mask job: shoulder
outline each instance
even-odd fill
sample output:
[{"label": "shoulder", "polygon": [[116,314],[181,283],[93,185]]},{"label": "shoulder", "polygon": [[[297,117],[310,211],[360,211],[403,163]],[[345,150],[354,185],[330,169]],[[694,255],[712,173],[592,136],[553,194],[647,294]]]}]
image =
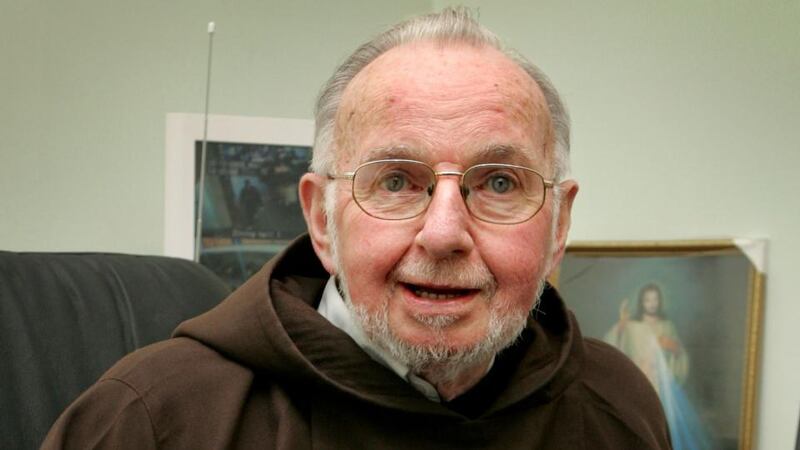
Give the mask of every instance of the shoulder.
[{"label": "shoulder", "polygon": [[[213,429],[236,416],[252,384],[253,372],[196,341],[186,338],[175,338],[145,347],[130,354],[116,364],[64,411],[49,432],[43,448],[84,448],[91,442],[108,442],[120,448],[151,448],[170,442],[194,442],[204,432],[216,434],[219,439],[225,437],[225,431]],[[187,424],[195,424],[187,429]]]},{"label": "shoulder", "polygon": [[604,342],[590,338],[584,338],[584,362],[579,379],[578,385],[585,399],[584,408],[588,420],[598,422],[610,422],[627,429],[645,442],[666,442],[668,433],[665,417],[658,396],[650,382],[634,363],[625,355],[614,347]]},{"label": "shoulder", "polygon": [[616,348],[604,342],[591,338],[584,338],[584,366],[580,378],[583,384],[600,398],[606,402],[622,410],[634,408],[641,411],[659,415],[661,411],[660,401],[653,387],[650,382],[641,371],[627,356]]},{"label": "shoulder", "polygon": [[649,387],[652,392],[652,388],[649,382],[630,358],[617,348],[603,341],[593,338],[583,338],[585,371],[584,378],[590,381],[607,381],[608,377],[611,376],[618,380],[621,378],[632,384],[637,385],[642,384],[641,388]]},{"label": "shoulder", "polygon": [[146,392],[179,389],[187,384],[206,383],[213,382],[221,377],[230,378],[247,378],[252,376],[250,369],[227,358],[213,349],[195,340],[188,338],[173,338],[143,348],[128,355],[119,361],[101,377],[100,381],[115,380],[122,382],[141,392]]},{"label": "shoulder", "polygon": [[208,346],[189,338],[173,338],[135,352],[122,359],[102,377],[99,383],[110,382],[122,383],[139,397],[148,410],[157,426],[179,418],[184,421],[202,423],[208,407],[220,412],[242,406],[239,401],[246,397],[252,386],[254,377],[252,369],[224,356]]},{"label": "shoulder", "polygon": [[157,447],[157,436],[150,413],[139,395],[128,386],[118,381],[109,380],[98,382],[85,392],[63,412],[51,428],[42,444],[41,449],[64,449],[97,447],[114,442],[114,447],[121,449],[152,449]]}]

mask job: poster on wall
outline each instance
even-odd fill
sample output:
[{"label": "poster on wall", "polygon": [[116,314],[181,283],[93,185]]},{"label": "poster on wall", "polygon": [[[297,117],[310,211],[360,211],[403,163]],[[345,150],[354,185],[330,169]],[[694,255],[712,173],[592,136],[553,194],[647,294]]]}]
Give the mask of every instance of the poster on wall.
[{"label": "poster on wall", "polygon": [[569,245],[554,282],[576,316],[585,336],[602,340],[616,347],[628,356],[649,379],[662,402],[670,427],[673,448],[677,450],[739,450],[752,448],[760,329],[764,287],[765,240],[720,240],[716,241],[597,242],[576,242]]},{"label": "poster on wall", "polygon": [[[211,269],[234,287],[238,286],[260,269],[264,262],[270,259],[306,230],[297,192],[298,180],[307,171],[311,157],[311,146],[261,144],[226,142],[207,142],[205,186],[202,227],[200,263]],[[196,141],[196,180],[200,179],[202,141]],[[196,207],[194,217],[199,213]]]},{"label": "poster on wall", "polygon": [[203,186],[202,226],[199,255],[194,254],[195,233],[199,208],[200,177],[202,148],[203,116],[190,114],[168,114],[167,119],[167,146],[165,220],[165,255],[198,260],[234,287],[239,286],[306,229],[297,193],[297,183],[310,164],[314,122],[305,120],[226,116],[210,116],[206,146],[206,170]]}]

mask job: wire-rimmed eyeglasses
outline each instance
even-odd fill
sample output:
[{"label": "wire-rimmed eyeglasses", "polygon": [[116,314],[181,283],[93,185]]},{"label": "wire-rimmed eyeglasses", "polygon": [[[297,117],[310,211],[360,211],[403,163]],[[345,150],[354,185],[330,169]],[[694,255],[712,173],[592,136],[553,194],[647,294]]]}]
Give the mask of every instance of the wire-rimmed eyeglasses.
[{"label": "wire-rimmed eyeglasses", "polygon": [[388,220],[400,220],[413,218],[425,212],[431,201],[439,176],[460,176],[460,189],[468,211],[474,217],[482,221],[499,224],[516,224],[530,220],[542,207],[546,197],[546,190],[554,187],[554,182],[546,179],[535,170],[526,167],[508,164],[490,163],[474,165],[463,171],[436,171],[424,162],[402,159],[388,159],[367,162],[360,165],[353,171],[340,174],[328,174],[328,179],[344,179],[352,181],[352,197],[365,213],[376,218]]}]

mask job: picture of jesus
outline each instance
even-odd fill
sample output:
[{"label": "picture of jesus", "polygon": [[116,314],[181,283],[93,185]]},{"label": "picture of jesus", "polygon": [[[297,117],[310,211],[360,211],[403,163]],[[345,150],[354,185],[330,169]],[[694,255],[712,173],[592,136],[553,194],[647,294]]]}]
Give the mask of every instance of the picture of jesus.
[{"label": "picture of jesus", "polygon": [[662,291],[656,284],[650,283],[640,289],[634,315],[630,316],[628,298],[621,302],[619,320],[606,335],[604,340],[618,348],[628,355],[646,375],[660,396],[672,380],[681,383],[685,382],[689,369],[689,358],[678,336],[674,324],[665,316]]},{"label": "picture of jesus", "polygon": [[658,395],[669,424],[673,449],[741,450],[753,448],[758,331],[764,279],[758,264],[763,255],[763,243],[754,243],[752,248],[728,241],[595,241],[571,243],[553,280],[581,323],[585,335],[609,343],[630,359],[645,375]]},{"label": "picture of jesus", "polygon": [[604,340],[624,352],[642,370],[653,385],[661,400],[670,428],[670,432],[674,449],[690,449],[694,450],[711,448],[708,435],[693,406],[686,395],[682,386],[685,382],[689,373],[689,356],[681,342],[674,324],[665,314],[664,299],[661,288],[656,283],[648,283],[639,290],[636,307],[632,317],[630,313],[628,299],[622,300],[619,312],[619,319],[606,334]]}]

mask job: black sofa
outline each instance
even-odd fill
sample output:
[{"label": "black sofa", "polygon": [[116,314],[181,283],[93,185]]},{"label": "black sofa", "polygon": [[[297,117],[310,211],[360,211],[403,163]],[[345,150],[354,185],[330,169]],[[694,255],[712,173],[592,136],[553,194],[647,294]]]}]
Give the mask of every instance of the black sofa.
[{"label": "black sofa", "polygon": [[37,449],[46,433],[61,411],[115,362],[131,351],[159,340],[167,339],[179,322],[208,310],[227,296],[231,288],[205,267],[190,261],[166,257],[92,253],[28,253],[0,252],[0,449]]}]

